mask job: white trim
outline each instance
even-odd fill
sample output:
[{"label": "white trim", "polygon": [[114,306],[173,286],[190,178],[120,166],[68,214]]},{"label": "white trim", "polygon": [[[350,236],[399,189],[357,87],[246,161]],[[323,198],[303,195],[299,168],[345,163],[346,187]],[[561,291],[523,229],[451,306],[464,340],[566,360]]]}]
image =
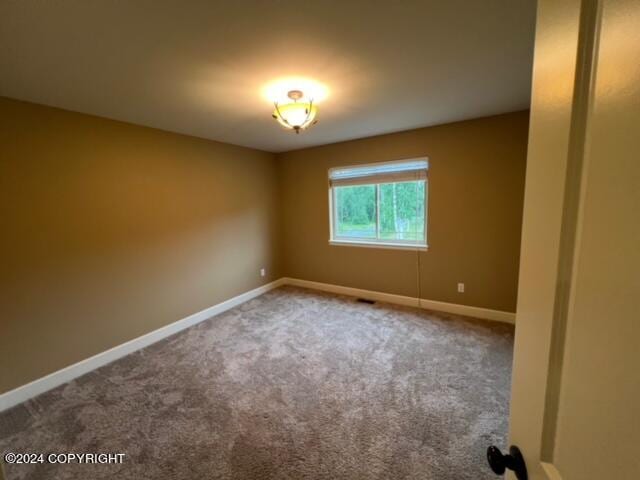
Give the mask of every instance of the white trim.
[{"label": "white trim", "polygon": [[418,307],[418,299],[414,297],[405,296],[356,288],[299,279],[291,278],[284,278],[284,284],[344,295],[363,298],[390,303],[416,307]]},{"label": "white trim", "polygon": [[542,468],[543,471],[549,480],[562,480],[562,478],[559,472],[556,467],[552,464],[551,463],[541,462],[540,464]]},{"label": "white trim", "polygon": [[91,371],[107,364],[212,317],[261,295],[284,284],[284,280],[282,278],[239,295],[177,321],[88,358],[0,395],[0,412],[72,380]]},{"label": "white trim", "polygon": [[[414,181],[419,180],[423,181],[425,185],[424,206],[423,210],[424,216],[424,244],[415,243],[389,242],[377,240],[371,241],[364,239],[358,239],[350,240],[347,238],[337,236],[335,230],[335,220],[337,216],[335,193],[335,188],[341,185],[331,183],[331,173],[336,170],[350,169],[384,165],[398,163],[421,161],[426,163],[425,172],[429,170],[430,166],[430,161],[428,156],[365,164],[350,166],[329,168],[328,173],[329,221],[329,245],[341,245],[361,247],[373,247],[399,249],[408,249],[425,251],[428,250],[428,197],[429,189],[428,174],[423,178],[419,178],[411,179]],[[366,185],[376,186],[376,238],[379,238],[380,218],[380,195],[379,191],[381,183],[394,183],[392,182],[385,182],[373,176],[367,181],[361,184]]]},{"label": "white trim", "polygon": [[215,305],[170,324],[107,350],[0,395],[0,412],[70,381],[78,377],[201,322],[283,285],[290,285],[390,303],[417,307],[485,319],[510,323],[515,323],[515,313],[455,304],[356,288],[298,279],[284,277]]},{"label": "white trim", "polygon": [[456,304],[426,299],[420,299],[420,304],[421,308],[456,314],[505,323],[515,324],[516,313],[512,312],[502,311],[460,304]]},{"label": "white trim", "polygon": [[282,278],[284,284],[319,290],[324,291],[351,296],[360,297],[389,303],[419,307],[426,309],[439,311],[478,318],[506,323],[515,324],[515,313],[484,308],[424,299],[356,288],[298,279],[292,278]]},{"label": "white trim", "polygon": [[424,251],[428,251],[428,245],[416,244],[391,243],[387,242],[370,242],[358,240],[359,241],[343,240],[334,239],[336,240],[329,240],[329,245],[373,248],[381,248],[401,250]]}]

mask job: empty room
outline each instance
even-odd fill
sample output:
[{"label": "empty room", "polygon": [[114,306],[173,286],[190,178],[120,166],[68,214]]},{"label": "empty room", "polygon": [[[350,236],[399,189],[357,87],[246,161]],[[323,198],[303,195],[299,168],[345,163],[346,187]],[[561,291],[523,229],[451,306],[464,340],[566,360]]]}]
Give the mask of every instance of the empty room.
[{"label": "empty room", "polygon": [[285,0],[0,0],[0,480],[201,479],[238,480],[494,480],[638,480],[640,476],[640,64],[640,2],[636,0],[310,0],[302,3]]}]

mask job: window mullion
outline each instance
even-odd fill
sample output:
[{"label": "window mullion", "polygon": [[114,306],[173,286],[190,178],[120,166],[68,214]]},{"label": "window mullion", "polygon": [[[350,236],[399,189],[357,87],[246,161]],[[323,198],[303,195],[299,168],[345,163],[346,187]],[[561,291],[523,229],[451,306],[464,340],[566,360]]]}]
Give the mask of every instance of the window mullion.
[{"label": "window mullion", "polygon": [[376,238],[379,242],[380,238],[380,184],[376,184]]}]

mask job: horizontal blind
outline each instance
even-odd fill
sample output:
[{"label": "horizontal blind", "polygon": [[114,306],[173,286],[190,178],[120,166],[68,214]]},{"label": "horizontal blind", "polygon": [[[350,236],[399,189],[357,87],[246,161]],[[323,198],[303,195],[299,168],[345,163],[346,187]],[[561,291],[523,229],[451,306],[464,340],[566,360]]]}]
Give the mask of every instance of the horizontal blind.
[{"label": "horizontal blind", "polygon": [[329,180],[330,186],[338,186],[357,185],[381,183],[390,183],[408,181],[414,181],[427,178],[428,160],[407,160],[358,166],[334,168],[329,171]]}]

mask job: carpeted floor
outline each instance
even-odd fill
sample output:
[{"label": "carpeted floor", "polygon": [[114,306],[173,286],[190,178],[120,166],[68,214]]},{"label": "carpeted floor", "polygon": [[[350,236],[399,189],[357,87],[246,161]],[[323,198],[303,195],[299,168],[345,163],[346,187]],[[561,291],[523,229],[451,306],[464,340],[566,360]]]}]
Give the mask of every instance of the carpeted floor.
[{"label": "carpeted floor", "polygon": [[496,478],[486,466],[485,451],[489,444],[505,445],[513,338],[512,326],[410,308],[358,303],[355,299],[284,286],[58,388],[0,415],[0,452],[103,452],[127,454],[122,465],[6,465],[7,479],[292,479],[363,479],[478,480]]}]

